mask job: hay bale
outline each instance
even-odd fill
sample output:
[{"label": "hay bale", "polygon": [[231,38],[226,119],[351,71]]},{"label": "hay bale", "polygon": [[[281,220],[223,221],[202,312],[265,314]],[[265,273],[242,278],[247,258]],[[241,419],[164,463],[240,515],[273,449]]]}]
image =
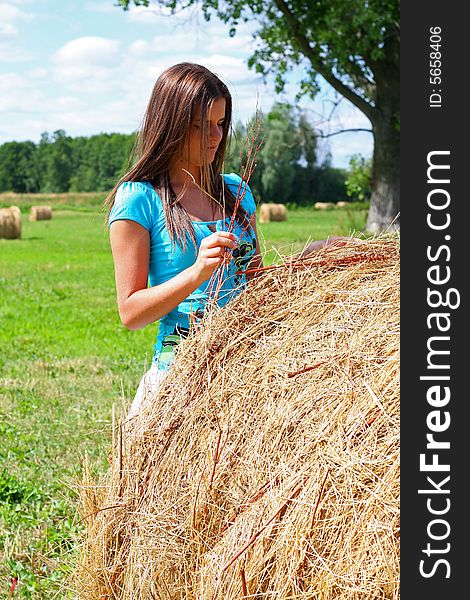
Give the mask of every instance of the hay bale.
[{"label": "hay bale", "polygon": [[0,208],[0,238],[13,239],[21,238],[21,230],[22,224],[20,207],[14,206],[7,208]]},{"label": "hay bale", "polygon": [[343,201],[338,201],[336,204],[336,208],[342,208],[347,207],[348,203],[349,202]]},{"label": "hay bale", "polygon": [[317,202],[313,205],[315,209],[324,210],[330,209],[335,207],[334,203],[330,202]]},{"label": "hay bale", "polygon": [[384,237],[340,247],[327,246],[307,260],[293,257],[282,266],[266,270],[229,307],[211,312],[202,328],[182,343],[173,369],[158,392],[134,422],[123,423],[109,471],[99,482],[89,476],[83,484],[83,517],[86,524],[81,556],[73,582],[77,598],[233,600],[243,598],[399,599],[399,254],[397,238]]},{"label": "hay bale", "polygon": [[264,203],[260,205],[259,214],[259,223],[266,223],[274,221],[287,221],[287,209],[285,205],[281,204]]},{"label": "hay bale", "polygon": [[52,217],[52,210],[51,206],[32,206],[30,210],[29,221],[50,220]]}]

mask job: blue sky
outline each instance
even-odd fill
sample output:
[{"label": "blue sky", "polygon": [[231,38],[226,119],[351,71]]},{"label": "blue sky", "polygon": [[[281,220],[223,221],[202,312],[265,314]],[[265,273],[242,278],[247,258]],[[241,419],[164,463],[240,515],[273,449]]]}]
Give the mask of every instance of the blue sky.
[{"label": "blue sky", "polygon": [[[264,83],[258,74],[248,69],[246,62],[255,45],[252,35],[256,29],[254,24],[242,24],[233,39],[228,36],[228,26],[216,20],[206,23],[197,10],[186,11],[176,16],[163,15],[151,9],[133,7],[128,13],[114,6],[112,0],[0,0],[0,144],[12,140],[31,140],[37,142],[42,132],[63,129],[71,136],[90,135],[102,132],[133,132],[139,125],[155,79],[167,67],[181,61],[197,62],[206,66],[218,74],[230,88],[234,101],[234,119],[245,122],[254,114],[257,101],[261,110],[268,111],[276,100],[293,101],[301,73],[293,73],[285,93],[281,96],[275,94],[272,82]],[[303,100],[301,105],[307,108],[312,123],[321,130],[332,132],[342,128],[371,128],[368,120],[346,100],[342,100],[329,123],[325,122],[335,96],[327,84],[315,101]],[[372,152],[372,134],[364,132],[343,134],[331,137],[321,148],[321,153],[331,152],[334,166],[346,167],[350,156],[357,152],[369,157]]]}]

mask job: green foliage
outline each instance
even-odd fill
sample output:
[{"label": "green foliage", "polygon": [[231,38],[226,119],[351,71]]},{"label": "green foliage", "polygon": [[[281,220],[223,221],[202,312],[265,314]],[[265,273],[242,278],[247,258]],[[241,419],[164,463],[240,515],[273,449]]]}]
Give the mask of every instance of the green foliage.
[{"label": "green foliage", "polygon": [[[276,103],[268,114],[259,113],[257,119],[263,144],[256,157],[256,168],[250,180],[250,186],[258,202],[290,203],[300,205],[310,205],[319,200],[337,201],[346,199],[345,185],[344,181],[345,177],[343,170],[333,168],[328,164],[317,165],[317,135],[305,114],[286,103]],[[240,172],[247,159],[248,145],[247,140],[252,140],[256,126],[256,120],[254,116],[246,126],[237,122],[229,147],[225,168],[226,172]]]},{"label": "green foliage", "polygon": [[346,179],[346,191],[348,196],[353,200],[359,201],[368,200],[371,194],[372,168],[372,161],[369,159],[365,159],[362,155],[355,154],[350,158],[349,165],[349,170]]},{"label": "green foliage", "polygon": [[[7,469],[3,467],[3,471],[0,472],[0,503],[4,502],[12,504],[18,504],[22,502],[32,501],[40,499],[39,495],[36,490],[24,482],[19,480],[15,475],[9,473]],[[2,427],[0,423],[0,432],[2,431]]]},{"label": "green foliage", "polygon": [[[250,121],[246,126],[240,121],[233,125],[233,130],[228,140],[228,143],[223,170],[227,173],[240,173],[242,165],[246,164],[247,156],[247,142],[248,134],[247,132],[250,128]],[[251,185],[253,186],[253,181]]]},{"label": "green foliage", "polygon": [[287,104],[276,103],[273,108],[267,116],[265,126],[267,131],[265,141],[261,154],[265,167],[262,174],[262,181],[265,200],[285,202],[290,198],[294,179],[295,167],[300,158],[300,149],[297,138],[297,127],[294,120],[292,107]]},{"label": "green foliage", "polygon": [[333,233],[336,235],[345,235],[341,232],[347,231],[349,235],[354,235],[365,230],[368,210],[368,206],[361,208],[354,208],[353,204],[352,202],[350,207],[349,207],[339,215],[338,221]]},{"label": "green foliage", "polygon": [[319,201],[328,202],[336,202],[346,200],[345,171],[342,169],[332,167],[327,164],[320,167],[317,171],[317,178],[316,197]]},{"label": "green foliage", "polygon": [[39,184],[34,163],[34,159],[36,151],[36,147],[33,142],[8,142],[0,146],[0,191],[13,191],[21,193],[33,193],[39,191]]},{"label": "green foliage", "polygon": [[68,191],[70,183],[70,178],[72,171],[72,155],[71,138],[62,130],[57,130],[50,137],[47,133],[42,135],[39,145],[39,163],[43,168],[43,177],[41,183],[41,191],[46,192],[64,192]]},{"label": "green foliage", "polygon": [[103,191],[111,189],[126,170],[134,142],[135,135],[116,134],[102,134],[89,138],[79,137],[74,140],[75,159],[76,167],[70,179],[70,191],[80,192]]},{"label": "green foliage", "polygon": [[134,142],[135,135],[118,134],[116,133],[74,138],[67,136],[63,130],[59,130],[50,135],[46,132],[42,134],[40,142],[36,145],[32,142],[9,142],[0,146],[0,192],[8,191],[18,193],[51,193],[105,191],[111,189],[126,169]]}]

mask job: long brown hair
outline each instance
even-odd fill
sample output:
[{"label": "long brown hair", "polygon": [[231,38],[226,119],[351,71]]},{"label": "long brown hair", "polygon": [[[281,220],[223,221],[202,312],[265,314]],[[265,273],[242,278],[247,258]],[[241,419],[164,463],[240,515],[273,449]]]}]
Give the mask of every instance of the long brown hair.
[{"label": "long brown hair", "polygon": [[[140,130],[138,131],[131,159],[134,164],[117,183],[105,200],[105,205],[108,209],[107,221],[115,199],[116,192],[120,184],[127,181],[143,181],[151,183],[158,191],[162,202],[168,231],[171,239],[185,248],[188,237],[196,244],[193,226],[190,217],[179,201],[185,190],[178,197],[170,184],[169,171],[173,158],[189,150],[190,129],[197,107],[200,107],[201,129],[201,156],[206,156],[206,152],[208,137],[207,116],[213,102],[220,98],[225,98],[225,116],[223,124],[223,134],[214,159],[209,165],[205,160],[201,168],[201,187],[213,202],[221,204],[226,215],[233,214],[235,207],[235,196],[223,182],[221,174],[227,143],[227,138],[231,127],[232,107],[231,95],[226,85],[213,73],[204,66],[192,63],[184,62],[170,67],[159,76],[153,88]],[[237,220],[243,223],[247,216],[241,205],[237,211]]]}]

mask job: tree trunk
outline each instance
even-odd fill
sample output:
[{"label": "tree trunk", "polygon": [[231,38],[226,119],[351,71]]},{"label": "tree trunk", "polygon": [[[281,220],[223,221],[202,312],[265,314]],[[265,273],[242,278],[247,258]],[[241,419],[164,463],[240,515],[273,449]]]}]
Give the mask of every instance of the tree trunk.
[{"label": "tree trunk", "polygon": [[399,221],[398,216],[400,208],[399,137],[395,132],[390,132],[390,128],[383,128],[375,126],[374,131],[374,148],[373,159],[372,192],[366,227],[367,232],[375,233],[389,229],[399,229]]},{"label": "tree trunk", "polygon": [[400,143],[399,120],[399,79],[387,74],[381,82],[377,82],[377,106],[379,110],[372,122],[373,126],[374,144],[372,178],[372,193],[366,227],[367,232],[376,233],[381,231],[399,228],[400,194]]}]

